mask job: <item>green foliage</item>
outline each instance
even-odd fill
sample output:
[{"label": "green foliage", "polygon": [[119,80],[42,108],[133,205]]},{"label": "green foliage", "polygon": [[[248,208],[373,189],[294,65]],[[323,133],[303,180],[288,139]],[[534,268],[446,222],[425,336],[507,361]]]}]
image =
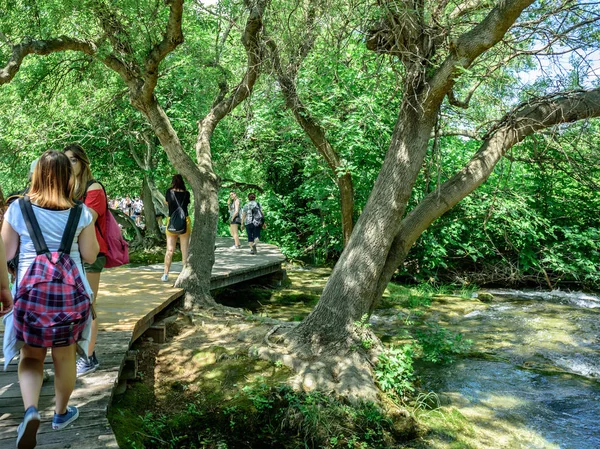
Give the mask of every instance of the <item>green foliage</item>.
[{"label": "green foliage", "polygon": [[412,345],[407,344],[399,347],[389,347],[379,356],[379,360],[375,367],[375,376],[379,386],[384,391],[393,394],[401,399],[406,396],[408,392],[414,392],[413,382],[414,378],[413,361],[415,357],[414,351]]},{"label": "green foliage", "polygon": [[[412,363],[413,358],[435,363],[443,363],[452,362],[456,355],[466,352],[472,346],[472,341],[464,338],[462,334],[453,333],[440,325],[429,321],[424,321],[425,329],[420,328],[420,318],[437,295],[450,296],[452,301],[464,297],[471,298],[475,288],[468,286],[464,287],[457,292],[458,296],[453,296],[452,287],[445,285],[421,284],[415,287],[408,288],[391,282],[386,290],[390,293],[385,299],[395,307],[399,306],[408,310],[404,323],[406,327],[403,331],[403,338],[411,342],[399,348],[390,348],[391,353],[387,353],[383,355],[385,361],[378,371],[394,372],[393,368],[387,368],[386,365],[402,367],[402,363]],[[403,371],[399,370],[398,374],[400,377]],[[391,360],[392,356],[399,360]],[[406,380],[411,380],[409,375]]]},{"label": "green foliage", "polygon": [[[521,155],[517,161],[499,163],[489,181],[474,192],[441,218],[425,232],[412,250],[404,267],[400,272],[400,278],[407,276],[420,281],[457,282],[483,284],[493,278],[496,282],[515,286],[527,284],[547,285],[546,278],[553,284],[576,283],[592,289],[600,286],[600,254],[597,250],[600,227],[597,211],[600,206],[600,198],[592,193],[591,186],[600,180],[600,160],[593,150],[599,125],[598,120],[588,123],[576,124],[540,142],[533,139],[527,140],[513,150]],[[454,139],[441,142],[441,150],[452,165],[451,174],[464,163],[464,159],[457,159],[455,155],[468,154],[472,143]],[[425,194],[426,181],[417,184],[415,201]]]},{"label": "green foliage", "polygon": [[[287,108],[270,69],[263,72],[249,100],[220,123],[212,138],[212,162],[225,187],[236,184],[244,195],[258,186],[269,226],[263,238],[280,246],[287,256],[314,264],[332,264],[343,249],[340,200],[336,179],[342,171],[353,175],[355,220],[359,217],[380,169],[396,123],[403,90],[403,68],[366,49],[364,40],[356,37],[364,19],[378,21],[386,11],[367,4],[335,2],[319,15],[320,34],[297,72],[297,91],[307,110],[324,129],[329,142],[340,157],[341,169],[333,173]],[[502,284],[573,285],[600,289],[599,208],[600,159],[597,150],[600,122],[595,118],[531,137],[520,143],[497,166],[487,182],[431,226],[411,250],[398,275],[412,280],[482,285],[491,280]],[[129,154],[130,147],[144,149],[135,136],[151,131],[144,118],[130,106],[122,79],[99,62],[84,54],[69,52],[27,57],[13,81],[0,87],[0,183],[5,195],[25,187],[29,163],[43,151],[79,140],[90,153],[94,175],[105,183],[110,195],[139,195],[143,173]],[[242,2],[220,1],[209,11],[186,1],[184,13],[185,42],[162,62],[156,94],[188,155],[195,156],[196,124],[209,110],[223,83],[235,86],[244,70],[244,48],[239,44],[245,10]],[[110,39],[100,39],[99,13],[112,13],[124,24],[116,36],[128,40],[135,52],[131,58],[138,62],[162,39],[168,11],[163,3],[148,0],[92,3],[53,0],[44,2],[13,1],[0,5],[0,61],[6,61],[11,53],[10,42],[67,35],[99,42],[102,55],[109,50]],[[473,86],[478,86],[466,111],[444,103],[440,116],[440,134],[460,128],[483,134],[515,103],[548,93],[559,85],[573,90],[597,81],[596,75],[583,71],[585,55],[572,54],[568,65],[554,75],[539,75],[534,82],[524,83],[521,77],[539,69],[534,57],[508,58],[509,49],[499,44],[483,55],[458,78],[454,90],[457,98],[465,98]],[[445,135],[431,145],[408,207],[412,208],[462,167],[481,146],[482,140]],[[298,43],[306,31],[307,12],[293,3],[277,1],[269,5],[265,19],[271,35],[277,36],[284,65],[297,57]],[[539,2],[524,12],[523,18],[543,17],[549,27],[594,15],[580,4],[581,11],[546,15],[547,2]],[[572,28],[569,38],[593,48],[598,32],[594,19]],[[154,175],[158,189],[164,192],[173,169],[159,145]],[[534,33],[523,37],[516,26],[513,47],[523,51],[539,45]],[[451,28],[452,38],[483,17],[481,11],[473,11],[468,20]],[[226,189],[220,192],[221,215],[225,216]],[[500,60],[510,61],[490,73],[488,69]],[[227,224],[219,223],[220,235],[228,235]],[[434,64],[445,56],[446,48],[436,53]]]},{"label": "green foliage", "polygon": [[402,434],[395,429],[393,421],[377,406],[366,403],[352,406],[338,401],[331,396],[319,392],[299,393],[286,386],[270,386],[260,382],[252,386],[247,386],[228,403],[210,411],[194,401],[184,410],[170,415],[147,412],[141,419],[139,431],[134,433],[143,440],[130,438],[122,447],[131,449],[154,448],[173,449],[183,447],[227,448],[232,447],[311,448],[367,448],[380,449],[397,447],[398,442],[411,436]]},{"label": "green foliage", "polygon": [[364,349],[367,350],[371,349],[375,343],[371,335],[368,331],[371,326],[369,322],[368,323],[369,317],[367,314],[364,314],[359,321],[354,322],[354,325],[358,333],[361,334],[360,346]]}]

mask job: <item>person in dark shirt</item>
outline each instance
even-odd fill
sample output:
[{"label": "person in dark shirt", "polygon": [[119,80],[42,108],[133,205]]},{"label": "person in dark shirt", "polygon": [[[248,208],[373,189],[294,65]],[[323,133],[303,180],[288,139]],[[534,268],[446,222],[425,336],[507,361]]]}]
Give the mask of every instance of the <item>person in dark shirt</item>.
[{"label": "person in dark shirt", "polygon": [[182,176],[179,173],[173,176],[170,188],[166,192],[165,197],[169,210],[169,217],[174,213],[180,205],[184,211],[186,218],[186,231],[182,234],[173,234],[168,231],[169,223],[170,218],[167,219],[166,231],[167,245],[164,261],[164,272],[161,278],[162,282],[168,282],[169,278],[169,273],[172,261],[172,257],[176,246],[178,236],[182,255],[182,262],[184,267],[186,265],[191,231],[191,221],[188,212],[188,208],[190,201],[190,194],[187,190]]}]

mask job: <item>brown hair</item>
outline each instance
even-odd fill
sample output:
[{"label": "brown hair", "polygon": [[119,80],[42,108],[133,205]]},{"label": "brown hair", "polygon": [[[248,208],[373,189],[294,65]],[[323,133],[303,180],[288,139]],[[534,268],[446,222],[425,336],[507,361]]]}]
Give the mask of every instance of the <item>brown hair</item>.
[{"label": "brown hair", "polygon": [[41,155],[33,173],[31,188],[28,194],[32,202],[41,207],[58,210],[62,210],[70,208],[74,206],[73,197],[74,183],[73,172],[70,160],[66,155],[58,151],[50,150]]},{"label": "brown hair", "polygon": [[256,199],[256,195],[254,193],[250,193],[248,196],[248,198],[250,201],[254,201]]},{"label": "brown hair", "polygon": [[78,199],[82,199],[87,189],[89,181],[94,180],[90,167],[90,161],[81,145],[77,144],[68,144],[63,150],[63,154],[68,151],[72,152],[73,156],[81,162],[82,166],[79,175],[75,180],[74,198]]},{"label": "brown hair", "polygon": [[170,188],[173,189],[187,191],[182,175],[178,174],[174,174],[176,175],[173,175],[171,184]]}]

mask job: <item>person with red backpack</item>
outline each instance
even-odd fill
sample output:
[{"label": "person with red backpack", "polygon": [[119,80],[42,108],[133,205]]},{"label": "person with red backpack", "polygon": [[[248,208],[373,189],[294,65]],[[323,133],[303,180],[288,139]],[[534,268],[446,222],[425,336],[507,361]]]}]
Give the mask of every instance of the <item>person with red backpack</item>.
[{"label": "person with red backpack", "polygon": [[67,405],[76,382],[76,350],[87,355],[92,321],[90,315],[92,290],[84,275],[82,262],[94,262],[100,248],[94,230],[92,213],[86,206],[73,200],[74,181],[73,169],[68,157],[57,151],[47,151],[40,158],[34,172],[31,188],[28,195],[12,203],[6,212],[1,232],[8,259],[19,253],[19,261],[13,293],[14,301],[13,310],[4,317],[4,342],[5,368],[20,350],[18,377],[25,410],[24,418],[17,431],[17,449],[27,449],[36,447],[40,416],[37,409],[43,380],[43,368],[47,350],[51,346],[54,366],[55,408],[52,426],[54,430],[63,429],[80,416],[77,407]]},{"label": "person with red backpack", "polygon": [[93,372],[100,366],[95,353],[95,345],[98,332],[98,321],[96,315],[97,299],[101,274],[106,264],[106,256],[108,249],[105,238],[106,234],[106,215],[108,211],[106,194],[101,184],[94,180],[90,167],[90,160],[82,147],[78,144],[69,144],[62,150],[71,162],[75,179],[74,198],[82,201],[90,210],[93,216],[95,227],[96,237],[100,247],[100,251],[96,260],[92,263],[84,265],[87,279],[93,291],[93,299],[92,312],[93,316],[92,335],[90,343],[90,358],[79,357],[77,361],[77,377],[81,377]]}]

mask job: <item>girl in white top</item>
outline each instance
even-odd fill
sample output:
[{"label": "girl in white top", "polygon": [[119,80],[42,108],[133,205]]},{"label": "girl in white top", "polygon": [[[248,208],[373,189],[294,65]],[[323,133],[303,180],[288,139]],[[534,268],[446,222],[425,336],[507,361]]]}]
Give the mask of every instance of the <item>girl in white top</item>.
[{"label": "girl in white top", "polygon": [[[70,209],[75,205],[72,199],[74,184],[73,170],[68,157],[59,151],[47,151],[41,156],[33,174],[32,184],[29,193],[35,215],[49,250],[57,252],[65,229]],[[35,447],[40,418],[37,410],[43,378],[43,367],[47,348],[33,347],[22,342],[15,342],[21,347],[18,375],[25,411],[25,417],[18,430],[17,441],[17,448]],[[53,429],[63,428],[77,418],[79,413],[76,407],[68,406],[68,402],[75,385],[76,375],[76,344],[64,347],[52,347],[52,353],[55,375],[55,413],[53,421]],[[15,289],[36,256],[36,252],[21,213],[18,200],[12,203],[5,215],[1,233],[6,249],[6,255],[10,260],[19,249],[19,263]],[[71,250],[71,256],[83,274],[82,262],[93,262],[96,258],[99,248],[92,222],[91,212],[84,206]],[[85,290],[91,292],[88,283]],[[6,335],[3,347],[7,346]]]}]

